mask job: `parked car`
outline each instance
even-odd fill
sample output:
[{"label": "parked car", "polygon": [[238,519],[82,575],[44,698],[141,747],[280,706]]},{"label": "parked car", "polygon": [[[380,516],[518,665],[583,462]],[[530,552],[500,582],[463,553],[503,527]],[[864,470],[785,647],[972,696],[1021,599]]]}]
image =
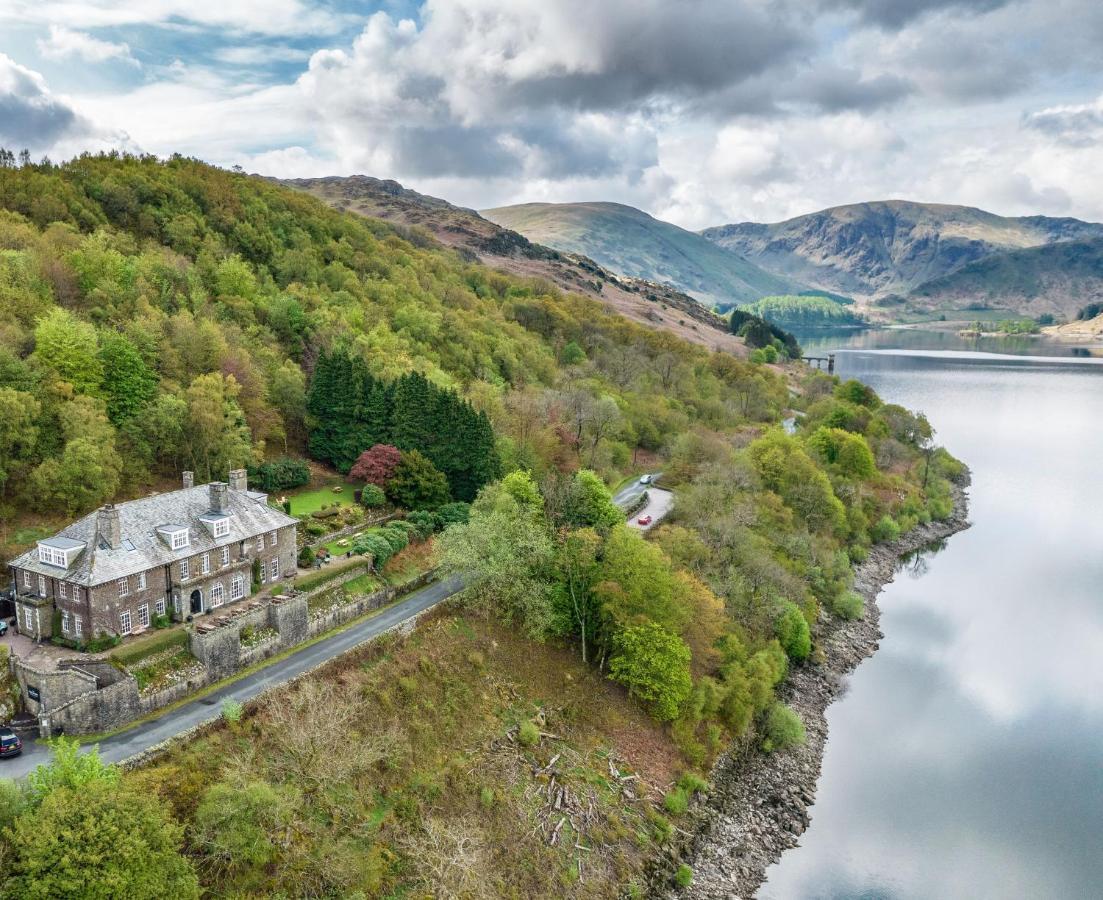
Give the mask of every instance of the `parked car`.
[{"label": "parked car", "polygon": [[0,619],[0,637],[4,636],[7,632],[9,627],[7,620],[3,619]]},{"label": "parked car", "polygon": [[645,474],[639,479],[639,483],[643,485],[649,485],[652,481],[652,475],[648,474]]},{"label": "parked car", "polygon": [[21,754],[22,750],[22,741],[11,729],[0,728],[0,758],[4,758],[13,757]]},{"label": "parked car", "polygon": [[649,515],[645,515],[640,517],[639,517],[637,521],[639,525],[644,526],[649,526],[652,522],[652,517]]}]

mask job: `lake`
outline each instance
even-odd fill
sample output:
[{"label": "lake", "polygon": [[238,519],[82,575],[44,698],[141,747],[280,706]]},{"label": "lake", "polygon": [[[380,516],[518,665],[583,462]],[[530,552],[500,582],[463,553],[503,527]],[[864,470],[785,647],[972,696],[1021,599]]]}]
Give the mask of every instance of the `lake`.
[{"label": "lake", "polygon": [[[838,349],[837,374],[871,384],[885,400],[924,411],[937,431],[937,440],[972,467],[970,529],[949,539],[944,548],[911,559],[879,598],[884,638],[877,653],[853,673],[846,696],[827,710],[830,732],[811,825],[798,846],[770,868],[760,898],[1096,898],[1103,896],[1103,361],[1079,359],[1060,347],[1053,356],[978,353],[956,348],[921,351],[916,331],[894,347],[882,331],[836,338],[800,336],[808,353]],[[932,336],[927,345],[945,348],[945,337]]]}]

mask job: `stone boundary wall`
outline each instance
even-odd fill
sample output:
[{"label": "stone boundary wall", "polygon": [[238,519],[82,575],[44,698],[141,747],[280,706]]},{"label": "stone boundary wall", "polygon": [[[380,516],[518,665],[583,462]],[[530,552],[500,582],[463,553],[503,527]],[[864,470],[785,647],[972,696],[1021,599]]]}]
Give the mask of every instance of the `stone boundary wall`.
[{"label": "stone boundary wall", "polygon": [[[341,528],[336,531],[305,542],[304,546],[308,546],[314,550],[334,540],[349,536],[364,529],[382,525],[399,517],[398,512],[392,512],[375,519],[368,518],[361,522]],[[307,516],[302,521],[307,521],[311,518]]]},{"label": "stone boundary wall", "polygon": [[[202,674],[142,696],[134,676],[121,672],[105,660],[81,659],[61,661],[57,672],[41,672],[12,656],[10,666],[24,694],[28,710],[39,717],[40,732],[45,736],[63,731],[68,734],[93,734],[118,728],[130,721],[181,700],[195,692],[274,655],[330,631],[428,584],[437,575],[435,570],[424,573],[406,584],[358,596],[311,617],[308,608],[308,598],[325,590],[333,590],[364,573],[356,568],[310,592],[258,601],[258,605],[207,617],[192,626],[189,641],[190,652],[203,666]],[[247,626],[257,629],[274,629],[275,636],[252,647],[241,647],[241,630]],[[28,683],[38,689],[42,702],[31,701],[27,695]]]}]

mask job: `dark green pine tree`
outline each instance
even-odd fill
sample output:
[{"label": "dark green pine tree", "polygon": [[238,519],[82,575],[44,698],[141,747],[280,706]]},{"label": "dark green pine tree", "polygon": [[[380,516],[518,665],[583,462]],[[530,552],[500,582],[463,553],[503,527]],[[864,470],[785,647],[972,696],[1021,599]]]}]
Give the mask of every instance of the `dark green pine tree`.
[{"label": "dark green pine tree", "polygon": [[424,453],[435,441],[436,436],[431,407],[433,387],[423,375],[417,372],[404,374],[394,385],[394,398],[391,422],[391,442],[401,450],[418,450]]},{"label": "dark green pine tree", "polygon": [[335,405],[339,400],[337,387],[340,365],[339,355],[324,353],[319,356],[314,369],[307,397],[307,409],[310,419],[309,451],[313,458],[334,464],[340,449],[340,429]]},{"label": "dark green pine tree", "polygon": [[377,379],[372,379],[370,385],[366,385],[364,405],[366,424],[371,436],[371,442],[368,447],[378,444],[391,443],[391,423],[393,414],[394,392],[393,386]]}]

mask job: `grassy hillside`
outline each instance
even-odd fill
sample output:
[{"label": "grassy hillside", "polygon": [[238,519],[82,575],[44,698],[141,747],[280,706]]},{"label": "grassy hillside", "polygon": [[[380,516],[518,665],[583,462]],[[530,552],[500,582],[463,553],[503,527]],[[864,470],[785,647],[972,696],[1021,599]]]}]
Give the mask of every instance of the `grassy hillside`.
[{"label": "grassy hillside", "polygon": [[[336,211],[288,188],[188,161],[84,156],[69,163],[0,170],[0,496],[6,540],[29,542],[54,520],[176,480],[182,467],[205,479],[270,453],[319,456],[343,467],[380,438],[405,448],[385,489],[424,524],[475,495],[434,541],[442,572],[466,579],[460,606],[404,643],[385,643],[345,658],[280,693],[243,722],[231,707],[225,724],[124,778],[60,747],[54,768],[24,789],[0,781],[0,853],[4,895],[63,896],[74,884],[111,882],[121,896],[618,896],[636,882],[655,848],[667,843],[715,755],[735,743],[777,751],[802,738],[799,719],[774,698],[790,667],[819,664],[816,628],[822,616],[861,616],[851,568],[872,546],[952,509],[950,486],[962,466],[931,444],[931,428],[921,416],[882,402],[870,389],[802,368],[785,369],[713,352],[611,315],[598,302],[489,270],[384,223]],[[606,485],[658,468],[678,495],[673,516],[647,537],[627,527]],[[792,405],[805,412],[797,436],[775,426]],[[761,361],[778,357],[770,327],[763,327]]]},{"label": "grassy hillside", "polygon": [[911,308],[942,311],[986,308],[1009,311],[1034,317],[1048,313],[1062,319],[1072,319],[1084,305],[1103,299],[1103,239],[1064,242],[991,255],[964,266],[952,273],[920,285],[906,297]]},{"label": "grassy hillside", "polygon": [[902,201],[883,201],[836,207],[773,224],[743,223],[709,228],[701,233],[711,241],[780,276],[796,278],[816,287],[866,299],[892,294],[902,294],[989,255],[1063,241],[1103,237],[1103,226],[1066,218],[1033,217],[1007,218],[970,207]]},{"label": "grassy hillside", "polygon": [[850,308],[829,297],[805,294],[766,297],[752,304],[741,306],[740,310],[753,314],[783,328],[823,327],[857,325],[864,324],[866,320]]},{"label": "grassy hillside", "polygon": [[429,234],[446,247],[452,247],[467,257],[514,276],[546,279],[562,290],[596,298],[608,309],[651,328],[658,328],[708,348],[744,354],[744,346],[727,331],[724,320],[681,291],[663,285],[615,274],[583,254],[569,253],[531,242],[518,232],[499,226],[475,212],[403,187],[396,182],[360,175],[289,180],[282,183],[317,197],[335,208],[417,229],[418,240]]},{"label": "grassy hillside", "polygon": [[654,218],[635,208],[613,203],[584,203],[562,204],[531,203],[482,211],[484,216],[533,240],[557,249],[586,255],[616,272],[676,286],[709,305],[723,309],[770,294],[785,293],[800,289],[791,279],[770,274],[736,254],[726,252],[698,235]]}]

